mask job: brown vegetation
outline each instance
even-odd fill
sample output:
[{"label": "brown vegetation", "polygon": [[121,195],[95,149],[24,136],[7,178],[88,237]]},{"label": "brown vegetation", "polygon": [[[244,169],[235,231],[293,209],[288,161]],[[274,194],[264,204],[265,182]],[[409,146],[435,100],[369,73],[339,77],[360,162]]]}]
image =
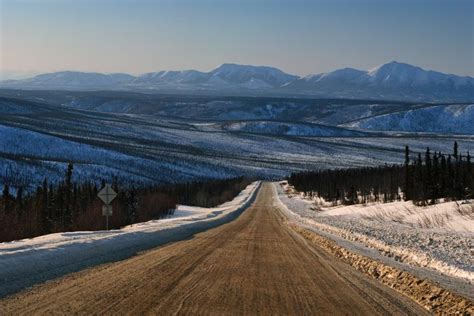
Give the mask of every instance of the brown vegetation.
[{"label": "brown vegetation", "polygon": [[[24,195],[22,187],[16,188],[16,195],[11,194],[9,187],[5,184],[0,202],[0,242],[28,238],[51,233],[86,230],[98,230],[105,229],[105,220],[102,214],[102,203],[97,196],[99,189],[94,183],[84,183],[80,184],[72,182],[73,165],[69,164],[64,181],[56,185],[48,184],[47,180],[34,192]],[[242,178],[199,181],[189,183],[133,188],[122,187],[116,182],[112,184],[113,188],[118,194],[116,198],[112,203],[113,214],[109,219],[109,228],[115,229],[131,224],[160,218],[173,214],[178,203],[206,207],[216,206],[233,198],[250,183],[250,180]]]}]

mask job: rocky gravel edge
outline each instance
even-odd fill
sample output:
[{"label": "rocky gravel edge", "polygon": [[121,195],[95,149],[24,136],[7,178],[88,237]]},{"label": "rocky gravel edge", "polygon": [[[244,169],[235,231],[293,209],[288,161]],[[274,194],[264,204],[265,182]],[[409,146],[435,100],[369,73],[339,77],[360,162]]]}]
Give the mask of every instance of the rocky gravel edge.
[{"label": "rocky gravel edge", "polygon": [[457,294],[442,288],[428,280],[420,279],[405,271],[387,265],[379,261],[353,253],[340,246],[335,242],[295,224],[289,224],[290,227],[301,235],[307,240],[316,244],[333,255],[352,266],[363,273],[377,280],[412,299],[429,311],[437,315],[474,315],[474,304],[469,300]]}]

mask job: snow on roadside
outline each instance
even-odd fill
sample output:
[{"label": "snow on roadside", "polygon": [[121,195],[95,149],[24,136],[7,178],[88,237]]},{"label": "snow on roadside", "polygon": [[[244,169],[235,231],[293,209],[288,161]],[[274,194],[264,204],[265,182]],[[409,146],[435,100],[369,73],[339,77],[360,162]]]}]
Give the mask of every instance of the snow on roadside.
[{"label": "snow on roadside", "polygon": [[69,273],[102,263],[125,259],[141,251],[148,249],[173,241],[184,239],[194,234],[230,221],[236,217],[252,203],[261,182],[254,182],[246,187],[239,195],[232,200],[214,208],[203,208],[179,205],[174,215],[164,219],[135,224],[119,229],[107,231],[81,231],[50,234],[29,239],[0,243],[0,297],[14,293],[26,287]]},{"label": "snow on roadside", "polygon": [[359,219],[365,219],[371,221],[378,221],[384,223],[392,222],[396,224],[425,230],[429,229],[435,231],[445,232],[474,233],[474,205],[469,203],[460,203],[455,201],[436,204],[422,207],[414,205],[411,201],[398,201],[400,202],[364,204],[358,204],[354,205],[333,207],[321,209],[320,216],[344,216],[348,218]]},{"label": "snow on roadside", "polygon": [[[425,276],[427,271],[435,271],[444,275],[459,279],[472,290],[471,284],[474,280],[473,232],[474,220],[472,215],[467,214],[461,218],[455,216],[456,210],[447,210],[449,204],[432,207],[433,219],[421,211],[409,207],[403,202],[390,203],[386,205],[360,206],[347,206],[317,209],[311,201],[305,199],[300,195],[293,195],[290,199],[281,185],[275,183],[279,206],[291,217],[300,223],[321,232],[333,239],[343,240],[345,244],[360,251],[362,245],[374,249],[363,254],[373,257],[376,249],[376,256],[382,257],[414,267],[422,268]],[[437,214],[444,214],[448,214],[447,220],[453,223],[443,223],[433,221]],[[424,226],[419,224],[419,220],[426,217],[431,218],[431,224]]]}]

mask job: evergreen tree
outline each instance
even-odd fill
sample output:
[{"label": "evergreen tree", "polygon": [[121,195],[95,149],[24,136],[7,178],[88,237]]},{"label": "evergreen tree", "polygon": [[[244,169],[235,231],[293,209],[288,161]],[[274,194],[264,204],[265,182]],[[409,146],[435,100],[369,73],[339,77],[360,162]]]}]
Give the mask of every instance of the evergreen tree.
[{"label": "evergreen tree", "polygon": [[11,203],[11,198],[9,186],[8,184],[4,184],[3,190],[2,193],[2,198],[4,207],[3,211],[4,213],[8,213],[10,211]]},{"label": "evergreen tree", "polygon": [[2,198],[5,199],[5,200],[10,198],[10,193],[9,186],[8,184],[4,184],[3,190],[2,193]]},{"label": "evergreen tree", "polygon": [[49,219],[51,226],[55,220],[56,222],[57,217],[56,216],[56,210],[55,212],[56,206],[56,196],[53,185],[51,184],[49,185],[48,194],[48,219]]},{"label": "evergreen tree", "polygon": [[448,176],[447,171],[448,173],[446,159],[444,155],[439,154],[439,156],[441,156],[440,166],[439,177],[439,194],[442,198],[447,196],[447,190]]},{"label": "evergreen tree", "polygon": [[405,200],[411,200],[412,198],[412,176],[410,168],[410,151],[408,146],[405,146],[405,188],[404,193]]},{"label": "evergreen tree", "polygon": [[41,223],[41,229],[43,233],[46,233],[50,231],[49,223],[50,221],[48,210],[48,183],[46,177],[43,181],[41,191],[40,217]]},{"label": "evergreen tree", "polygon": [[432,205],[433,204],[435,204],[439,195],[439,186],[440,180],[439,182],[440,173],[439,158],[437,153],[435,152],[433,156],[432,174],[431,185],[431,196],[430,196]]},{"label": "evergreen tree", "polygon": [[462,160],[462,156],[458,155],[458,159],[455,161],[454,170],[454,184],[455,200],[459,200],[463,198],[465,191],[464,193],[463,179]]},{"label": "evergreen tree", "polygon": [[17,210],[17,211],[20,215],[23,209],[23,187],[21,186],[17,188],[16,202]]},{"label": "evergreen tree", "polygon": [[127,222],[131,224],[135,221],[137,217],[138,201],[136,196],[136,192],[134,188],[132,188],[132,189],[128,191],[126,195],[127,215]]},{"label": "evergreen tree", "polygon": [[346,198],[346,204],[352,205],[357,203],[357,192],[354,186],[352,184],[349,189]]},{"label": "evergreen tree", "polygon": [[418,158],[416,164],[416,178],[415,182],[418,184],[416,186],[417,190],[415,200],[424,203],[425,199],[424,185],[424,177],[422,160],[421,153],[418,153]]},{"label": "evergreen tree", "polygon": [[455,141],[453,147],[453,156],[455,160],[458,160],[458,145],[457,141]]},{"label": "evergreen tree", "polygon": [[429,147],[428,147],[425,154],[425,172],[423,181],[424,193],[423,200],[425,201],[429,199],[432,195],[432,166],[431,153]]},{"label": "evergreen tree", "polygon": [[65,175],[64,198],[64,204],[62,212],[63,230],[65,230],[67,226],[71,225],[72,219],[72,180],[73,164],[69,163],[67,167],[66,175]]},{"label": "evergreen tree", "polygon": [[[453,155],[450,154],[446,156],[440,152],[432,152],[428,147],[423,156],[419,152],[416,159],[410,159],[410,152],[409,147],[405,145],[405,158],[404,165],[384,166],[373,168],[359,168],[340,170],[327,170],[292,174],[288,181],[299,191],[313,195],[321,196],[327,201],[332,201],[335,205],[339,198],[334,199],[338,192],[344,192],[341,199],[346,203],[384,200],[386,202],[400,199],[399,192],[400,187],[405,194],[405,199],[410,199],[417,203],[424,204],[428,202],[435,203],[441,198],[452,199],[461,199],[470,197],[474,195],[473,183],[474,175],[470,153],[464,156],[456,152],[457,159],[453,159]],[[357,200],[354,199],[354,191],[361,197]],[[458,151],[457,142],[454,147]]]}]

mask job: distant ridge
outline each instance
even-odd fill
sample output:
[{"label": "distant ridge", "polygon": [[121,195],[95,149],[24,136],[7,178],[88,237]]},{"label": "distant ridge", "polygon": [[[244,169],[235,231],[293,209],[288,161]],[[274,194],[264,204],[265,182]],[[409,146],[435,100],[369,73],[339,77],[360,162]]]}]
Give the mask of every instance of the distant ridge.
[{"label": "distant ridge", "polygon": [[230,93],[240,95],[252,94],[310,96],[336,98],[357,98],[447,102],[474,102],[474,77],[460,76],[423,69],[409,64],[393,61],[365,71],[349,68],[345,68],[326,73],[314,74],[302,77],[286,73],[276,67],[244,65],[225,63],[208,72],[194,70],[150,72],[139,76],[119,73],[111,74],[65,71],[38,75],[29,79],[0,81],[1,88],[27,89],[72,90],[120,90],[181,92],[222,93]]},{"label": "distant ridge", "polygon": [[295,80],[284,87],[289,91],[297,91],[303,94],[327,95],[331,97],[385,99],[420,101],[437,101],[441,102],[452,101],[474,101],[474,77],[464,77],[433,71],[428,71],[419,67],[394,61],[379,66],[367,71],[363,71],[349,68],[342,69],[327,73],[308,76]]}]

